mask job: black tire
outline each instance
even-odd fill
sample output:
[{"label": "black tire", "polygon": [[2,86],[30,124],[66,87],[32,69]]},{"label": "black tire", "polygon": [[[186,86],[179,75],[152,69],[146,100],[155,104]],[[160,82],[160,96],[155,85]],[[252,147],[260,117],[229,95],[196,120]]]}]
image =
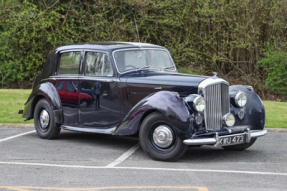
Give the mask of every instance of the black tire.
[{"label": "black tire", "polygon": [[[185,153],[188,148],[188,146],[184,144],[182,140],[179,139],[177,135],[176,135],[172,126],[169,122],[167,118],[160,113],[158,112],[154,112],[146,117],[142,123],[140,128],[139,135],[140,143],[142,148],[146,154],[150,157],[155,160],[166,161],[175,161],[178,159]],[[161,148],[156,145],[153,139],[152,135],[155,128],[159,127],[160,125],[164,125],[169,128],[173,135],[173,140],[171,144],[171,145],[166,148]]]},{"label": "black tire", "polygon": [[251,139],[249,143],[248,143],[237,145],[225,146],[221,148],[223,148],[227,150],[244,150],[248,148],[254,144],[257,138],[252,138],[254,139]]},{"label": "black tire", "polygon": [[[61,130],[57,124],[55,123],[52,109],[49,103],[46,99],[43,99],[39,100],[35,108],[34,113],[34,120],[35,128],[39,137],[45,139],[53,139],[57,138]],[[43,110],[45,110],[49,115],[48,125],[47,127],[43,127],[41,124],[40,119],[40,115]]]}]

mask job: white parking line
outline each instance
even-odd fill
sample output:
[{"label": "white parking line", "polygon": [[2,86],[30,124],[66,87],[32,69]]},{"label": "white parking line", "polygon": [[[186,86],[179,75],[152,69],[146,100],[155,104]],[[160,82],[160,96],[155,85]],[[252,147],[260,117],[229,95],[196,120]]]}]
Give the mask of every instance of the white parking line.
[{"label": "white parking line", "polygon": [[36,132],[34,129],[33,131],[31,131],[19,134],[12,136],[2,139],[0,139],[0,142],[2,142],[16,138],[24,135],[30,134]]},{"label": "white parking line", "polygon": [[227,170],[223,170],[203,169],[186,169],[166,168],[159,168],[139,167],[117,167],[97,166],[90,166],[70,165],[51,164],[41,163],[34,163],[14,162],[8,162],[0,161],[0,166],[1,164],[8,165],[20,165],[37,166],[54,167],[71,168],[90,169],[113,169],[122,170],[120,169],[127,170],[146,170],[163,171],[167,171],[186,172],[199,172],[218,173],[227,173],[244,174],[248,174],[267,175],[287,176],[287,173],[270,172],[250,171]]},{"label": "white parking line", "polygon": [[121,155],[121,156],[111,163],[106,166],[107,167],[109,168],[114,167],[119,164],[121,163],[134,153],[139,147],[140,149],[140,143],[138,143],[132,147],[127,151]]}]

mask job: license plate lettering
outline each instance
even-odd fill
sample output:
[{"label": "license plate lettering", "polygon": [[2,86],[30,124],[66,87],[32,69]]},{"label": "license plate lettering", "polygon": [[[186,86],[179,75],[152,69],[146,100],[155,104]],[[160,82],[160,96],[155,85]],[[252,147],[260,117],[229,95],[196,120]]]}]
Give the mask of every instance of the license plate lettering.
[{"label": "license plate lettering", "polygon": [[244,143],[244,136],[243,134],[241,135],[237,135],[225,137],[219,138],[219,143],[221,146],[225,146],[230,145],[240,144]]}]

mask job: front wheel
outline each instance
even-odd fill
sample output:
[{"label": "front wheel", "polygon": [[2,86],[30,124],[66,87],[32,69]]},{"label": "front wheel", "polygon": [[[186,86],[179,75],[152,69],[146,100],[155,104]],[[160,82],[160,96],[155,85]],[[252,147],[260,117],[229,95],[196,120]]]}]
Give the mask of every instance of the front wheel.
[{"label": "front wheel", "polygon": [[227,150],[244,150],[248,148],[254,144],[257,138],[252,138],[254,139],[251,139],[249,143],[240,144],[238,145],[224,146],[223,148]]},{"label": "front wheel", "polygon": [[145,153],[153,159],[155,160],[168,161],[174,161],[180,158],[187,150],[188,146],[184,144],[182,140],[179,139],[177,135],[176,135],[172,126],[168,121],[165,116],[158,112],[154,112],[146,117],[142,123],[140,128],[139,137],[141,146]]},{"label": "front wheel", "polygon": [[45,139],[53,139],[57,138],[60,132],[60,128],[58,127],[54,121],[54,118],[52,109],[49,103],[46,99],[41,99],[37,104],[34,111],[34,120],[35,128],[39,137]]}]

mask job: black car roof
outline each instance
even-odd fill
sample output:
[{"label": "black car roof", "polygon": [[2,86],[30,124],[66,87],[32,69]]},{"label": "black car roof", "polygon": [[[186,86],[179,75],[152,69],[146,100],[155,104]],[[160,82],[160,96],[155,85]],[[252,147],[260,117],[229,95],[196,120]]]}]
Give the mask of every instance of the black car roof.
[{"label": "black car roof", "polygon": [[56,50],[57,52],[59,51],[75,49],[90,49],[107,50],[113,50],[129,48],[158,48],[165,49],[164,47],[152,44],[146,43],[125,42],[124,42],[88,42],[90,43],[85,43],[75,44],[58,47]]}]

